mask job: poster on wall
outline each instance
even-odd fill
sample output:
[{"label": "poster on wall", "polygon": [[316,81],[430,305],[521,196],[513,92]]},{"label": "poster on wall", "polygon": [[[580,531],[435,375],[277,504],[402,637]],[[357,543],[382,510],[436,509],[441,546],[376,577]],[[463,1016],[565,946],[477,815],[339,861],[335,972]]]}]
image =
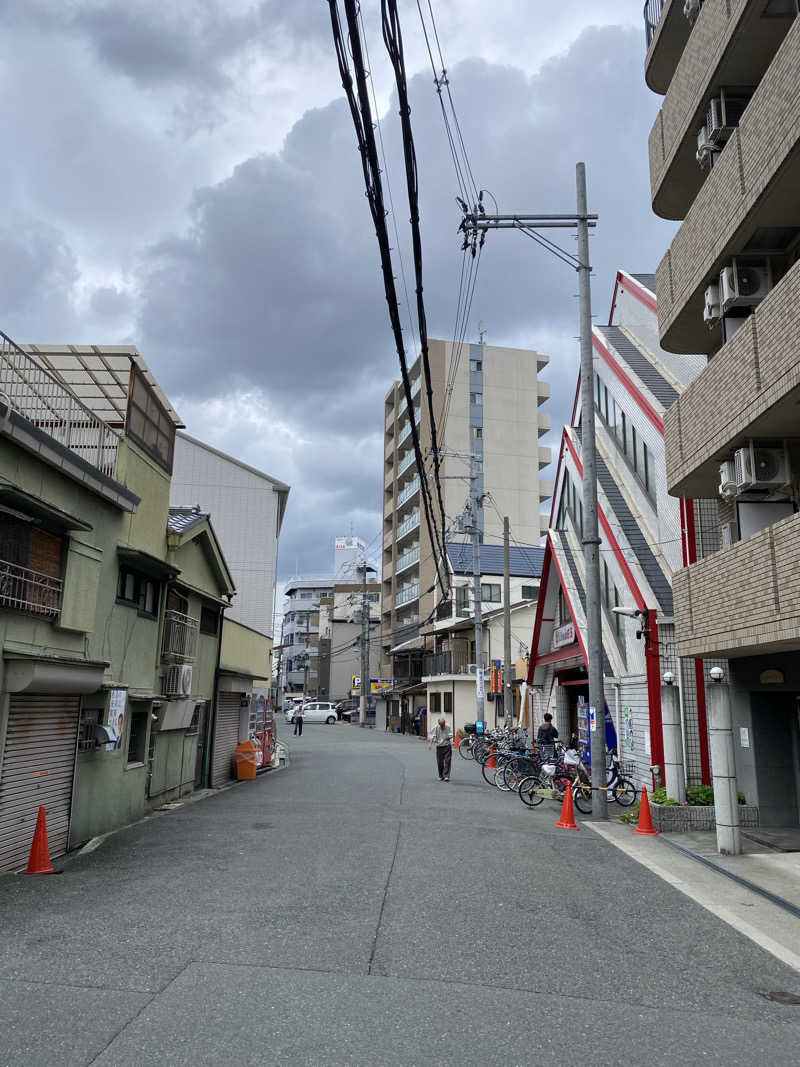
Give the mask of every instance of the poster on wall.
[{"label": "poster on wall", "polygon": [[111,689],[109,695],[109,705],[107,714],[106,727],[110,735],[114,740],[105,745],[107,751],[121,748],[126,707],[127,693],[126,689]]},{"label": "poster on wall", "polygon": [[634,748],[633,714],[631,707],[622,707],[622,743],[624,751],[632,753]]}]

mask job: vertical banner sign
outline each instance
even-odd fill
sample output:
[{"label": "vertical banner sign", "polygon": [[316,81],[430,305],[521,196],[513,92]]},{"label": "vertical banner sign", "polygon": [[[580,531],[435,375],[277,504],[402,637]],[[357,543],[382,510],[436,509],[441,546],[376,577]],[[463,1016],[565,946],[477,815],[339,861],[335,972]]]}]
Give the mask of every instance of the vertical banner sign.
[{"label": "vertical banner sign", "polygon": [[482,667],[476,667],[476,695],[478,699],[484,699],[485,695],[484,688],[484,673]]},{"label": "vertical banner sign", "polygon": [[595,706],[589,704],[589,723],[591,732],[595,732],[597,724],[596,723],[596,711]]},{"label": "vertical banner sign", "polygon": [[127,691],[123,689],[111,689],[109,695],[109,704],[106,724],[109,735],[115,739],[106,745],[106,750],[113,750],[121,747],[126,707]]}]

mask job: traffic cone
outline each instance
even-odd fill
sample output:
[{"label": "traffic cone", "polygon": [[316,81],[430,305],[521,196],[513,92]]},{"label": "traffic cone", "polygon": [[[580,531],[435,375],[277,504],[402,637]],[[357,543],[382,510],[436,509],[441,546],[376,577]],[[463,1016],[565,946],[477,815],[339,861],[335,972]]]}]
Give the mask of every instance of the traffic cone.
[{"label": "traffic cone", "polygon": [[643,785],[638,824],[636,828],[633,832],[636,834],[647,835],[657,835],[659,831],[654,829],[651,814],[647,790]]},{"label": "traffic cone", "polygon": [[455,734],[453,746],[457,750],[460,746],[460,735],[458,731],[456,731]]},{"label": "traffic cone", "polygon": [[569,829],[576,830],[580,829],[576,823],[574,817],[573,799],[571,786],[568,785],[565,790],[560,820],[555,825],[556,828]]},{"label": "traffic cone", "polygon": [[494,755],[495,747],[493,744],[490,749],[490,756],[487,762],[487,769],[496,769],[497,765],[495,756]]},{"label": "traffic cone", "polygon": [[26,872],[28,874],[40,874],[55,873],[50,861],[47,833],[45,805],[41,805],[38,811],[37,820]]}]

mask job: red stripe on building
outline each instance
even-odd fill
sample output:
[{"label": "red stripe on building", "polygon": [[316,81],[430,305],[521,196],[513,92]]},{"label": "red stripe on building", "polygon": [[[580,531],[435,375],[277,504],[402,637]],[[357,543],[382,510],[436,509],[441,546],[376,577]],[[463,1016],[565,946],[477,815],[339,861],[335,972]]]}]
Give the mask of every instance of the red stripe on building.
[{"label": "red stripe on building", "polygon": [[646,398],[632,379],[619,365],[614,359],[610,352],[597,333],[593,331],[592,339],[594,348],[624,386],[642,412],[663,437],[664,429],[663,419]]}]

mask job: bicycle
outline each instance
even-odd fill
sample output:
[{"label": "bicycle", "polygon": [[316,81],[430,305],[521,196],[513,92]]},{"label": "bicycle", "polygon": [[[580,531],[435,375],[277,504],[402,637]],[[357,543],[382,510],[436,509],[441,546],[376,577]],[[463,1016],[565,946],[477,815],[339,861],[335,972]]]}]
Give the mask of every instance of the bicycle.
[{"label": "bicycle", "polygon": [[[612,751],[608,756],[606,770],[606,794],[609,803],[617,802],[621,807],[629,807],[635,802],[637,795],[637,790],[633,782],[622,774],[621,765],[616,751]],[[584,778],[573,792],[573,799],[577,810],[584,814],[592,814],[592,787],[584,766]]]}]

